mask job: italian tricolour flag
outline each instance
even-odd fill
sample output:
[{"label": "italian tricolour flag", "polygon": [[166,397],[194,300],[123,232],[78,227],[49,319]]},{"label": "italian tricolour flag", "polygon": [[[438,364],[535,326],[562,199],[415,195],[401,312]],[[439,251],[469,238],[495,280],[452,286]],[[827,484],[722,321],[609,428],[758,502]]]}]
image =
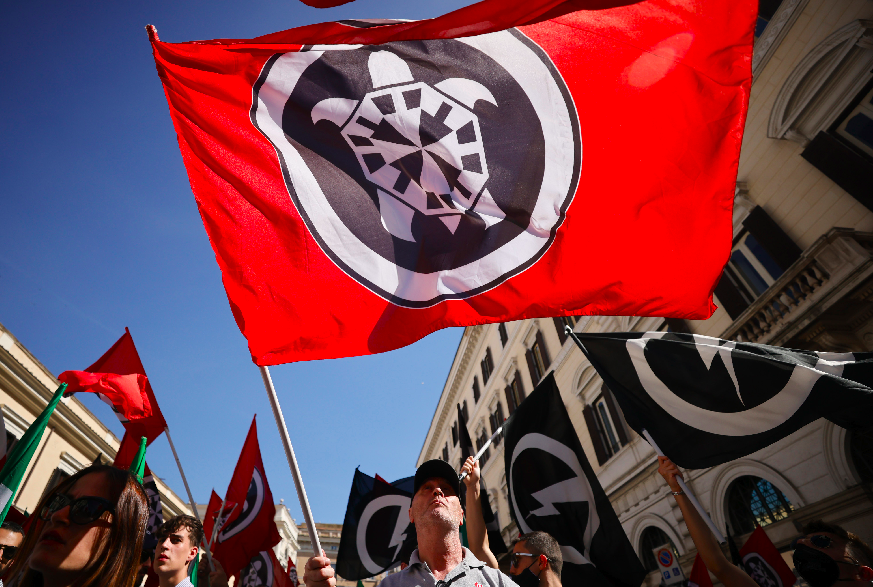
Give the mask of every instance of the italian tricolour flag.
[{"label": "italian tricolour flag", "polygon": [[61,384],[43,411],[26,431],[20,440],[16,443],[0,473],[0,525],[4,521],[10,508],[29,464],[41,440],[49,419],[67,388],[67,384]]}]

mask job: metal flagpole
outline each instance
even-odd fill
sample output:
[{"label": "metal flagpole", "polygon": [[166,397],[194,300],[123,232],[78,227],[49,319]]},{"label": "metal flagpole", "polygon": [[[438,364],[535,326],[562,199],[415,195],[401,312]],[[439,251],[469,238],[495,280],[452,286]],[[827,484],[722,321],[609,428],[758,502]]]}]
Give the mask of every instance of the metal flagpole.
[{"label": "metal flagpole", "polygon": [[[682,490],[706,523],[716,538],[721,544],[727,541],[694,495],[690,490],[682,478],[677,476],[676,479]],[[643,435],[655,451],[658,456],[665,456],[653,439],[648,431],[643,429]]]},{"label": "metal flagpole", "polygon": [[[677,477],[680,486],[695,508],[701,516],[716,538],[721,543],[725,543],[725,538],[694,495],[687,486],[682,478]],[[586,357],[599,372],[601,371],[592,359],[575,333],[569,326],[565,326],[565,331],[574,341]],[[646,429],[642,430],[643,435],[655,451],[658,456],[665,456]]]},{"label": "metal flagpole", "polygon": [[[499,427],[487,441],[479,450],[474,457],[474,462],[478,462],[483,453],[488,449],[492,442],[502,431],[505,424]],[[467,473],[463,473],[459,475],[459,480],[463,480],[467,475]]]},{"label": "metal flagpole", "polygon": [[266,388],[278,429],[280,433],[291,473],[294,481],[305,522],[309,531],[311,544],[313,549],[314,556],[321,556],[322,550],[301,476],[285,422],[278,399],[269,371],[267,367],[261,366],[260,370]]},{"label": "metal flagpole", "polygon": [[[184,484],[194,516],[202,525],[196,505],[177,453],[173,442],[171,436],[168,426],[165,426],[165,432],[172,451]],[[205,551],[211,569],[215,570],[211,554],[207,547]]]}]

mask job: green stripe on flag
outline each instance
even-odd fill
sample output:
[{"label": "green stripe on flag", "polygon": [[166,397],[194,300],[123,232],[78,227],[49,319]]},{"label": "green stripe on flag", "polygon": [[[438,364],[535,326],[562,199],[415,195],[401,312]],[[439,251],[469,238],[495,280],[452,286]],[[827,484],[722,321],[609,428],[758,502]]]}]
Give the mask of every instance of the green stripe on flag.
[{"label": "green stripe on flag", "polygon": [[6,463],[0,473],[0,506],[3,510],[0,514],[0,524],[4,522],[15,495],[18,490],[25,472],[41,440],[49,419],[68,386],[64,382],[57,390],[45,409],[28,428],[13,448],[7,459]]}]

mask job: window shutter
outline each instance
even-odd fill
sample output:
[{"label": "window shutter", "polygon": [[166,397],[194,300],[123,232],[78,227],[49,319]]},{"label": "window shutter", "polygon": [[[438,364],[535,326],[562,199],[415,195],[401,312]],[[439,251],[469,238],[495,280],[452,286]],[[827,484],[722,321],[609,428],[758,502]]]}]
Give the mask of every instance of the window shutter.
[{"label": "window shutter", "polygon": [[505,419],[502,406],[498,400],[497,405],[497,411],[498,425],[502,425]]},{"label": "window shutter", "polygon": [[[544,365],[544,371],[547,371],[551,363],[551,360],[541,332],[537,331],[536,335],[536,339],[541,352]],[[545,372],[541,375],[544,376]]]},{"label": "window shutter", "polygon": [[801,250],[794,242],[768,214],[762,207],[756,206],[750,213],[743,222],[744,227],[752,234],[770,255],[783,271],[787,270],[801,255]]},{"label": "window shutter", "polygon": [[457,421],[453,424],[452,428],[452,432],[453,446],[457,446],[458,442],[458,425]]},{"label": "window shutter", "polygon": [[488,379],[490,374],[487,364],[487,357],[482,360],[480,364],[482,372],[483,380],[483,384],[487,384]]},{"label": "window shutter", "polygon": [[480,389],[478,379],[475,375],[474,378],[472,389],[473,387],[474,402],[478,402],[480,398]]},{"label": "window shutter", "polygon": [[540,376],[534,360],[533,354],[531,350],[527,349],[525,354],[529,370],[531,380],[535,386],[539,382]]},{"label": "window shutter", "polygon": [[666,318],[665,320],[671,332],[678,333],[691,333],[691,331],[686,320],[677,318]]},{"label": "window shutter", "polygon": [[606,451],[603,445],[598,426],[597,425],[592,407],[586,404],[583,409],[583,414],[595,452],[599,465],[602,465],[608,459]]},{"label": "window shutter", "polygon": [[515,375],[515,381],[517,382],[518,392],[520,400],[525,400],[526,395],[523,383],[520,374],[520,372],[516,370]]},{"label": "window shutter", "polygon": [[749,305],[729,272],[727,267],[721,277],[714,291],[720,303],[732,319],[736,319]]},{"label": "window shutter", "polygon": [[607,405],[611,417],[615,426],[619,441],[622,446],[628,444],[629,440],[624,424],[623,414],[620,413],[619,409],[612,393],[604,383],[601,389]]},{"label": "window shutter", "polygon": [[492,372],[494,368],[494,365],[491,352],[490,347],[486,347],[486,355],[488,364],[489,372]]},{"label": "window shutter", "polygon": [[498,328],[499,334],[502,346],[505,347],[508,341],[508,334],[504,323],[499,323]]},{"label": "window shutter", "polygon": [[466,400],[464,400],[462,406],[461,411],[463,415],[464,421],[467,422],[469,421],[468,408]]},{"label": "window shutter", "polygon": [[506,400],[507,398],[508,411],[510,415],[514,412],[515,407],[515,402],[514,400],[511,386],[506,386],[505,390]]},{"label": "window shutter", "polygon": [[838,185],[845,190],[868,209],[873,211],[873,187],[870,180],[873,175],[873,161],[855,149],[849,147],[835,135],[825,131],[821,131],[811,141],[800,155]]},{"label": "window shutter", "polygon": [[561,344],[563,345],[567,339],[567,335],[564,329],[564,322],[561,318],[555,317],[553,319]]}]

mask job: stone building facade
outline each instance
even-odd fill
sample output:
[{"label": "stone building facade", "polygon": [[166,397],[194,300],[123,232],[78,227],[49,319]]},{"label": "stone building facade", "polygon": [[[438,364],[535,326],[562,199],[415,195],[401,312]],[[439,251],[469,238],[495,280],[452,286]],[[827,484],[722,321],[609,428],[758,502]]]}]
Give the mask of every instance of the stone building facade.
[{"label": "stone building facade", "polygon": [[[715,295],[719,310],[707,321],[687,321],[649,317],[589,317],[527,320],[465,328],[417,463],[440,457],[456,466],[460,465],[456,404],[466,412],[473,441],[481,444],[548,371],[553,371],[580,441],[631,542],[650,573],[646,584],[659,584],[652,548],[671,543],[688,574],[695,551],[680,513],[657,471],[655,456],[648,444],[627,427],[619,408],[590,364],[561,330],[566,323],[578,332],[683,331],[728,339],[823,351],[873,351],[873,72],[873,1],[859,0],[762,0],[756,33],[752,89],[736,188],[732,255]],[[756,523],[763,525],[776,546],[785,552],[803,524],[820,518],[843,525],[868,540],[873,539],[873,436],[846,431],[821,419],[769,447],[747,457],[713,468],[685,472],[690,486],[723,533],[728,523],[741,545]],[[518,532],[509,515],[503,447],[498,443],[483,458],[483,476],[507,544]]]}]

